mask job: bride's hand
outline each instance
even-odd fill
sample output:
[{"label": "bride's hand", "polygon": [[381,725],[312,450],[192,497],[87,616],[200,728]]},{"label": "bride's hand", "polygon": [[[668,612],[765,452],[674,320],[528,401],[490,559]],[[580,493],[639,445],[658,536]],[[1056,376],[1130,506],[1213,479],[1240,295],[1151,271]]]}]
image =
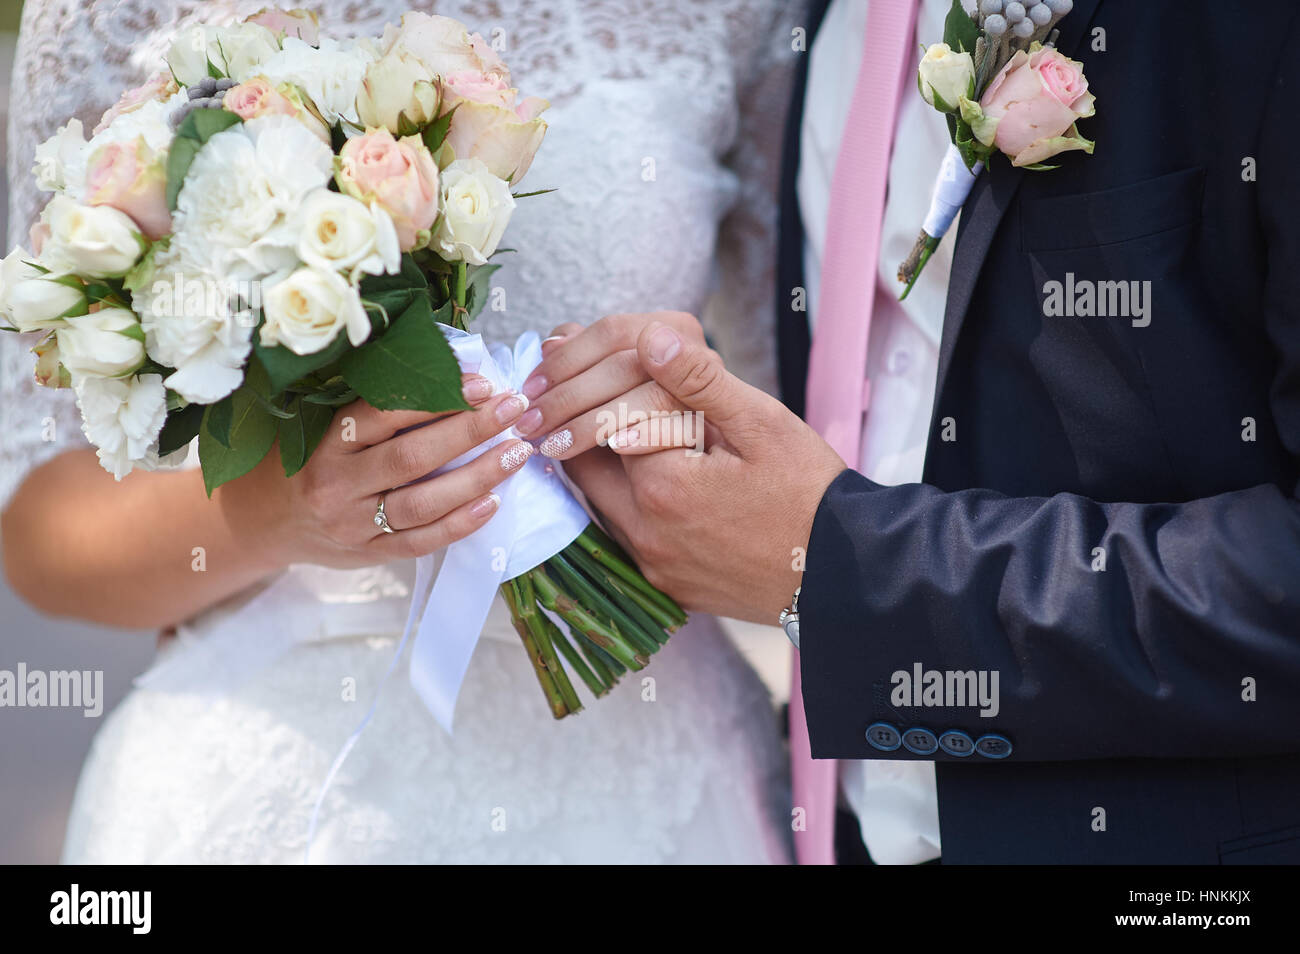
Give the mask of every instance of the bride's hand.
[{"label": "bride's hand", "polygon": [[[380,411],[360,400],[339,409],[318,449],[299,473],[286,479],[274,449],[251,473],[220,488],[216,495],[235,534],[254,545],[273,548],[278,564],[305,562],[337,567],[365,566],[434,552],[472,533],[489,520],[500,502],[491,489],[524,464],[534,449],[524,441],[508,439],[461,467],[425,481],[420,479],[513,425],[528,405],[519,394],[493,394],[490,382],[476,374],[463,376],[464,396],[475,410],[439,415],[416,411]],[[381,496],[392,533],[384,533],[374,521]]]},{"label": "bride's hand", "polygon": [[543,345],[543,361],[524,383],[522,390],[532,403],[514,429],[520,436],[539,442],[539,451],[552,458],[569,459],[604,442],[616,431],[651,416],[683,411],[684,407],[655,383],[637,358],[637,341],[642,329],[657,321],[671,326],[689,340],[704,345],[704,333],[697,319],[681,311],[641,314],[621,314],[605,317],[585,328],[572,322],[556,328]]}]

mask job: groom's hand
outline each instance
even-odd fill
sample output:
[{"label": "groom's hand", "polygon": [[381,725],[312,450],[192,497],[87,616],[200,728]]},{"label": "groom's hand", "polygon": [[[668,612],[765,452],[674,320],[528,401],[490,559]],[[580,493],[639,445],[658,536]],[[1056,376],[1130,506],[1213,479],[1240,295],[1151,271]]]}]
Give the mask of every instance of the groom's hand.
[{"label": "groom's hand", "polygon": [[674,427],[618,436],[609,443],[619,456],[600,450],[569,460],[565,467],[638,562],[650,581],[692,609],[773,624],[801,579],[804,554],[816,510],[826,488],[846,466],[834,450],[780,402],[729,374],[714,351],[657,321],[641,332],[636,346],[642,366],[665,393],[702,418],[711,432],[720,436],[704,453],[684,448],[662,449],[663,439]]}]

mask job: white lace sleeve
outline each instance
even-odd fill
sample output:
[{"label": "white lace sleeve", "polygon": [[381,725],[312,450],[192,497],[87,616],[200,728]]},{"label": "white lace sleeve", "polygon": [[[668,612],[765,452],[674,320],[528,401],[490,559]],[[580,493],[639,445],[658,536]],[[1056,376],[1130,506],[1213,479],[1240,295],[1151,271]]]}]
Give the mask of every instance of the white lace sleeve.
[{"label": "white lace sleeve", "polygon": [[775,313],[778,202],[784,125],[797,56],[792,44],[793,30],[804,22],[804,2],[780,3],[764,13],[769,20],[757,31],[752,24],[736,25],[737,36],[748,34],[752,39],[747,50],[738,42],[736,54],[747,56],[748,62],[737,62],[739,123],[737,136],[724,161],[740,180],[736,203],[720,227],[718,249],[718,286],[702,317],[707,332],[729,369],[752,384],[773,394],[777,392]]}]

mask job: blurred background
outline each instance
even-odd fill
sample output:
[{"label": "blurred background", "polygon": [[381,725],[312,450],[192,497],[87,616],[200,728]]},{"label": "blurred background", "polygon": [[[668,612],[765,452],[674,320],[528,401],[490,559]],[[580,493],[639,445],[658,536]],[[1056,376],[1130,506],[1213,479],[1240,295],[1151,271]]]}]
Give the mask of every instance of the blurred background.
[{"label": "blurred background", "polygon": [[[30,708],[0,708],[0,863],[49,863],[57,860],[79,770],[92,738],[103,719],[85,718],[80,709]],[[15,671],[21,661],[31,670],[104,670],[105,713],[128,691],[131,679],[146,667],[153,654],[153,635],[106,629],[44,618],[23,605],[0,579],[0,670]],[[18,0],[0,0],[0,157],[7,156],[6,132],[8,119],[10,79],[22,5]],[[7,177],[0,173],[0,238],[6,234],[8,202]]]},{"label": "blurred background", "polygon": [[[93,738],[103,719],[130,689],[131,680],[149,665],[155,646],[154,634],[102,628],[41,616],[21,603],[0,575],[0,670],[15,672],[20,662],[30,670],[102,670],[104,674],[104,716],[86,719],[80,709],[0,707],[0,864],[54,863],[59,859],[66,822],[80,768]],[[778,704],[788,700],[789,650],[783,633],[778,628],[735,623],[729,625],[736,643],[768,683]],[[10,108],[22,108],[9,102],[10,80],[22,6],[21,0],[0,0],[0,160],[7,158],[6,133]],[[0,163],[0,240],[7,234],[8,188]]]}]

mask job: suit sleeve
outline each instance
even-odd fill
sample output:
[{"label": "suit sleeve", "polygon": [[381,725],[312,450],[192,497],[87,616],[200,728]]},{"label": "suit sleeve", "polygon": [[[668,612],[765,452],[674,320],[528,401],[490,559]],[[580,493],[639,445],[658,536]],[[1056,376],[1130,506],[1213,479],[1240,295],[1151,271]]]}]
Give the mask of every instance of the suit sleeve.
[{"label": "suit sleeve", "polygon": [[[822,758],[910,758],[906,747],[884,752],[868,743],[865,729],[875,721],[942,732],[1005,736],[1015,761],[1131,757],[1236,757],[1300,752],[1300,504],[1295,486],[1262,485],[1177,504],[1104,503],[1069,494],[1038,498],[1010,497],[982,489],[947,493],[923,484],[883,487],[847,470],[832,484],[821,502],[812,531],[801,598],[803,689],[813,755]],[[1289,65],[1279,73],[1260,129],[1258,215],[1268,245],[1264,327],[1277,356],[1270,404],[1280,436],[1300,474],[1300,177],[1292,175],[1300,143],[1286,105],[1300,92],[1300,71]],[[894,673],[922,671],[998,674],[997,714],[986,715],[951,692],[934,692],[929,703]],[[1097,546],[1106,552],[1104,570],[1093,555]],[[959,760],[941,749],[927,758]]]}]

